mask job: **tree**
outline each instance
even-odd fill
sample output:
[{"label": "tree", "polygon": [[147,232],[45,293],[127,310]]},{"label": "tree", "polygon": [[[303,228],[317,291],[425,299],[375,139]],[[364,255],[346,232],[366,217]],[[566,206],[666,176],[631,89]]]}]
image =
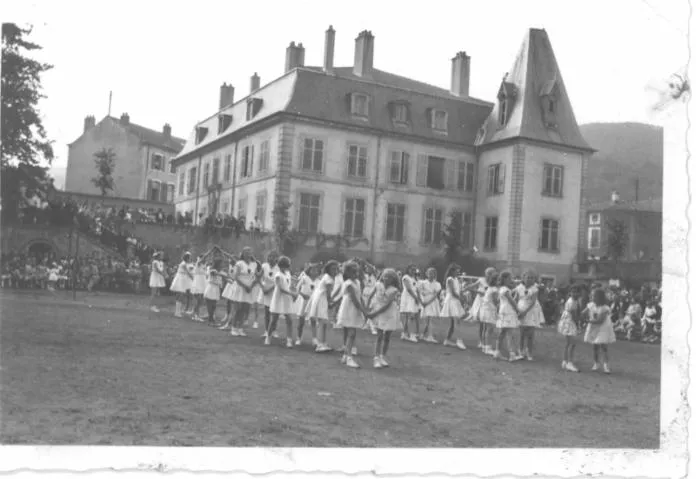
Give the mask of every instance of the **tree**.
[{"label": "tree", "polygon": [[2,153],[0,161],[0,172],[2,176],[2,206],[4,218],[16,217],[19,208],[27,198],[33,197],[37,194],[45,194],[53,188],[52,181],[47,175],[48,168],[42,165],[51,163],[54,157],[52,143],[47,137],[38,108],[39,100],[46,97],[41,92],[41,74],[51,69],[52,66],[27,57],[26,53],[42,49],[39,45],[25,40],[32,30],[21,28],[13,23],[2,23],[2,75],[0,91],[1,101],[1,122]]},{"label": "tree", "polygon": [[626,223],[617,219],[609,219],[606,223],[608,232],[607,241],[607,253],[610,259],[612,259],[614,263],[614,275],[618,275],[618,262],[625,254],[628,244],[628,233]]},{"label": "tree", "polygon": [[290,227],[289,210],[291,203],[287,201],[279,202],[272,212],[273,218],[273,229],[275,244],[275,248],[283,254],[290,256],[292,253],[293,247]]},{"label": "tree", "polygon": [[450,213],[450,220],[442,232],[442,238],[444,243],[445,255],[445,259],[452,261],[460,255],[461,249],[461,242],[462,220],[461,215],[454,213]]},{"label": "tree", "polygon": [[91,179],[92,183],[100,190],[102,196],[106,196],[109,191],[113,191],[114,187],[113,171],[115,166],[115,154],[111,148],[108,149],[104,148],[103,149],[94,154],[95,160],[94,160],[98,175]]}]

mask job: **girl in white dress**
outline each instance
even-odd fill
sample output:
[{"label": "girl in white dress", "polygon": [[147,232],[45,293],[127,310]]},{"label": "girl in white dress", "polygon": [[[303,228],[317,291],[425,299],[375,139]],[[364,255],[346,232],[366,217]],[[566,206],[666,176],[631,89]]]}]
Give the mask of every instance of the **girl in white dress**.
[{"label": "girl in white dress", "polygon": [[254,315],[254,319],[252,327],[254,329],[258,329],[258,322],[259,312],[264,310],[264,305],[261,303],[259,303],[259,298],[262,297],[261,292],[261,284],[263,279],[264,271],[262,265],[258,260],[254,260],[256,265],[255,274],[255,278],[256,280],[252,289],[252,298],[256,298],[255,302],[251,307],[253,310]]},{"label": "girl in white dress", "polygon": [[462,339],[458,338],[455,343],[452,339],[455,329],[455,322],[460,322],[465,313],[464,309],[461,303],[460,294],[461,289],[459,283],[458,276],[462,269],[456,264],[450,264],[445,274],[445,289],[446,293],[442,308],[440,312],[440,317],[449,319],[449,326],[446,338],[443,342],[443,346],[453,346],[463,350],[467,349]]},{"label": "girl in white dress", "polygon": [[237,288],[237,284],[235,280],[235,268],[238,258],[234,256],[227,256],[227,271],[225,272],[218,271],[218,274],[223,278],[225,285],[221,294],[221,298],[226,300],[226,313],[221,325],[218,329],[223,330],[232,329],[233,316],[232,309],[234,303],[235,291]]},{"label": "girl in white dress", "polygon": [[513,298],[511,289],[514,285],[512,275],[509,271],[505,271],[500,274],[499,279],[500,288],[498,292],[499,300],[497,327],[499,329],[499,333],[496,344],[496,350],[493,356],[496,360],[502,358],[501,351],[503,341],[507,340],[508,360],[511,362],[519,360],[524,358],[519,353],[512,337],[513,330],[519,328],[519,312],[516,303]]},{"label": "girl in white dress", "polygon": [[417,270],[416,265],[409,265],[406,270],[401,279],[402,291],[400,302],[400,314],[403,331],[401,335],[401,339],[416,343],[418,343],[417,334],[409,333],[409,322],[413,321],[417,333],[419,328],[416,315],[419,311],[419,307],[421,303],[416,286],[415,277]]},{"label": "girl in white dress", "polygon": [[498,315],[498,275],[495,271],[486,281],[487,285],[481,297],[479,316],[481,322],[485,324],[483,340],[483,349],[484,354],[493,355],[495,352],[494,339],[492,339],[496,327]]},{"label": "girl in white dress", "polygon": [[251,306],[255,301],[252,295],[253,291],[253,287],[256,282],[256,265],[252,256],[252,251],[250,247],[245,247],[242,251],[240,258],[234,265],[234,278],[236,286],[231,293],[231,297],[227,297],[235,304],[235,310],[231,333],[232,336],[247,336],[243,328],[244,324],[248,318]]},{"label": "girl in white dress", "polygon": [[481,310],[482,301],[485,293],[492,279],[496,274],[495,268],[491,267],[485,269],[484,278],[480,278],[475,282],[467,287],[467,291],[473,291],[475,295],[470,311],[472,319],[479,322],[479,341],[478,348],[484,350],[487,343],[488,345],[488,337],[490,333],[489,329],[492,329],[487,322],[483,321]]},{"label": "girl in white dress", "polygon": [[208,322],[211,326],[215,324],[215,312],[217,304],[221,297],[221,291],[223,280],[222,276],[218,273],[221,266],[221,260],[216,260],[213,265],[213,266],[208,269],[206,280],[206,286],[203,295],[205,299],[208,313]]},{"label": "girl in white dress", "polygon": [[[369,310],[375,294],[376,292],[377,280],[373,266],[367,264],[363,273],[362,301],[365,308]],[[374,336],[377,334],[377,329],[375,323],[372,319],[369,319],[365,325],[364,329],[369,328]]]},{"label": "girl in white dress", "polygon": [[149,281],[149,286],[151,290],[151,297],[150,299],[151,311],[156,312],[160,312],[155,302],[155,297],[159,295],[160,290],[165,286],[164,265],[161,259],[161,252],[157,252],[153,254],[151,266],[151,271]]},{"label": "girl in white dress", "polygon": [[419,294],[422,301],[422,309],[421,316],[425,322],[422,339],[429,343],[438,343],[432,334],[431,323],[439,318],[441,308],[439,300],[439,296],[442,289],[441,285],[437,280],[437,270],[431,266],[426,272],[426,280],[422,281],[419,286]]},{"label": "girl in white dress", "polygon": [[334,279],[334,283],[329,306],[329,321],[333,326],[334,329],[341,329],[337,324],[337,313],[341,303],[342,299],[343,268],[343,264],[339,264],[338,272]]},{"label": "girl in white dress", "polygon": [[200,311],[200,307],[203,301],[203,297],[207,283],[206,274],[205,255],[202,255],[197,258],[193,268],[193,284],[191,290],[191,292],[194,297],[194,306],[192,314],[192,319],[195,321],[203,321],[199,315]]},{"label": "girl in white dress", "polygon": [[399,306],[397,300],[399,292],[399,280],[395,270],[391,269],[386,269],[382,274],[380,281],[375,285],[374,308],[366,316],[375,322],[377,329],[377,340],[375,346],[375,352],[373,360],[373,367],[378,368],[389,367],[386,357],[390,342],[391,333],[399,327]]},{"label": "girl in white dress", "polygon": [[[297,289],[298,296],[293,304],[293,314],[297,320],[297,336],[296,345],[301,345],[305,322],[306,314],[308,307],[310,298],[316,285],[316,281],[318,274],[318,265],[309,264],[298,278]],[[307,318],[311,325],[312,345],[316,347],[319,343],[317,336],[316,320]]]},{"label": "girl in white dress", "polygon": [[321,353],[331,351],[327,343],[327,329],[329,321],[329,305],[332,301],[332,295],[335,279],[338,273],[338,262],[331,259],[324,267],[322,278],[318,283],[311,296],[306,314],[310,319],[321,325],[319,336],[319,343],[316,348],[316,352]]},{"label": "girl in white dress", "polygon": [[279,270],[276,274],[274,280],[275,285],[269,307],[271,316],[268,332],[265,338],[264,345],[270,345],[272,336],[275,331],[279,317],[284,315],[286,323],[286,345],[289,349],[293,347],[293,331],[291,314],[293,310],[293,303],[297,296],[297,293],[291,290],[291,274],[290,269],[291,265],[290,258],[283,256],[279,258],[277,265]]},{"label": "girl in white dress", "polygon": [[579,305],[578,300],[580,296],[580,292],[577,286],[572,286],[570,292],[570,296],[565,303],[564,310],[558,324],[558,331],[566,340],[562,365],[562,369],[573,372],[579,372],[578,368],[574,365],[574,352],[576,344],[576,336],[578,335],[579,309]]},{"label": "girl in white dress", "polygon": [[264,332],[263,337],[268,336],[268,329],[270,325],[271,317],[270,307],[271,301],[275,287],[275,277],[279,270],[277,265],[278,257],[278,253],[274,251],[268,253],[266,262],[262,264],[262,274],[258,281],[260,285],[259,295],[256,302],[263,306],[264,310]]},{"label": "girl in white dress", "polygon": [[174,316],[178,318],[182,317],[185,304],[184,301],[185,296],[192,286],[193,282],[193,277],[189,268],[189,264],[191,259],[191,253],[185,252],[182,257],[182,260],[178,266],[177,270],[169,290],[176,293],[175,306],[175,312]]},{"label": "girl in white dress", "polygon": [[608,345],[617,342],[611,320],[611,310],[606,303],[606,295],[603,289],[599,288],[592,291],[592,300],[582,313],[587,315],[589,320],[587,326],[584,338],[585,342],[593,345],[594,364],[591,371],[598,371],[601,356],[603,355],[604,359],[602,365],[604,373],[610,374],[608,349]]},{"label": "girl in white dress", "polygon": [[56,262],[54,262],[48,270],[48,278],[47,289],[50,291],[55,291],[59,276],[60,270]]},{"label": "girl in white dress", "polygon": [[523,274],[523,281],[517,286],[516,291],[518,302],[517,306],[520,313],[519,317],[520,323],[520,347],[522,355],[529,361],[533,360],[534,333],[536,328],[540,328],[544,321],[543,312],[540,304],[538,298],[539,291],[536,283],[537,277],[533,271],[528,271]]},{"label": "girl in white dress", "polygon": [[343,329],[344,333],[344,353],[341,362],[347,366],[353,368],[357,368],[361,367],[353,357],[353,349],[355,342],[357,331],[365,322],[364,316],[366,312],[361,300],[361,296],[360,285],[358,280],[359,268],[356,262],[349,261],[345,263],[343,270],[342,299],[337,315],[337,325]]}]

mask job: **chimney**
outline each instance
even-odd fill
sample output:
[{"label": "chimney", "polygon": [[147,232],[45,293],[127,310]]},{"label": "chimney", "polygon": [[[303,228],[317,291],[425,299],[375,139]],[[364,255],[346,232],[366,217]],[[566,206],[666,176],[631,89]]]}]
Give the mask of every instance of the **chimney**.
[{"label": "chimney", "polygon": [[260,78],[257,73],[254,73],[250,80],[250,93],[254,92],[260,88]]},{"label": "chimney", "polygon": [[231,84],[229,85],[223,83],[220,88],[220,92],[219,109],[221,110],[229,106],[233,105],[234,101],[234,88]]},{"label": "chimney", "polygon": [[619,203],[620,199],[618,192],[614,191],[612,191],[611,198],[612,203],[616,204]]},{"label": "chimney", "polygon": [[297,45],[293,42],[287,47],[286,52],[285,73],[295,68],[304,66],[304,56],[305,50],[301,42]]},{"label": "chimney", "polygon": [[90,129],[94,127],[96,123],[95,121],[95,117],[91,115],[85,117],[84,122],[84,132],[86,132]]},{"label": "chimney", "polygon": [[335,31],[331,25],[325,33],[324,58],[324,63],[323,68],[326,73],[331,73],[333,70],[334,55],[335,37]]},{"label": "chimney", "polygon": [[124,113],[121,115],[120,122],[121,124],[125,126],[129,125],[129,117],[128,113]]},{"label": "chimney", "polygon": [[166,123],[165,123],[163,127],[163,134],[166,140],[171,138],[171,128],[170,124]]},{"label": "chimney", "polygon": [[374,42],[374,37],[370,31],[365,30],[359,34],[355,41],[354,74],[358,76],[363,77],[371,75],[373,64]]},{"label": "chimney", "polygon": [[470,57],[463,51],[457,53],[455,57],[452,59],[451,82],[451,87],[450,91],[452,95],[459,97],[465,98],[469,96],[470,63]]}]

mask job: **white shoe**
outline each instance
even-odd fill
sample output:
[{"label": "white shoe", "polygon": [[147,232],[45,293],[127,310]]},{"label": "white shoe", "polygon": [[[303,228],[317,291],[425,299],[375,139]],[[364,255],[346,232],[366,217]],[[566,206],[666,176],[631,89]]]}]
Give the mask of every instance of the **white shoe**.
[{"label": "white shoe", "polygon": [[408,335],[406,333],[402,332],[400,338],[402,340],[406,340],[408,339]]},{"label": "white shoe", "polygon": [[565,369],[568,371],[575,372],[579,372],[579,371],[572,362],[567,362],[566,365]]},{"label": "white shoe", "polygon": [[568,362],[564,360],[563,360],[561,364],[561,368],[562,370],[566,370]]},{"label": "white shoe", "polygon": [[225,324],[221,325],[223,326],[218,327],[219,330],[225,330],[229,328],[229,325]]},{"label": "white shoe", "polygon": [[254,321],[252,327],[254,329],[258,329],[258,322]]},{"label": "white shoe", "polygon": [[611,374],[611,371],[607,363],[604,363],[603,368],[603,372],[606,374]]},{"label": "white shoe", "polygon": [[383,366],[381,362],[379,357],[374,357],[373,360],[373,367],[376,369],[383,368]]},{"label": "white shoe", "polygon": [[430,335],[424,338],[424,340],[425,342],[433,344],[437,343],[437,340],[431,335]]},{"label": "white shoe", "polygon": [[152,306],[151,309],[152,313],[153,312],[159,313],[160,311],[158,307],[156,306]]},{"label": "white shoe", "polygon": [[322,344],[317,344],[316,349],[315,347],[315,352],[320,353],[331,351],[331,349],[329,346]]},{"label": "white shoe", "polygon": [[237,331],[239,336],[244,337],[248,336],[247,335],[244,329],[238,329]]},{"label": "white shoe", "polygon": [[295,342],[295,345],[300,346],[298,345],[302,345],[302,341],[301,339],[297,339]]},{"label": "white shoe", "polygon": [[271,343],[271,341],[269,337],[267,335],[264,340],[264,345],[270,345]]},{"label": "white shoe", "polygon": [[274,331],[272,335],[272,337],[277,339],[278,338],[280,337],[279,333],[278,333]]},{"label": "white shoe", "polygon": [[350,367],[351,368],[360,368],[360,365],[354,360],[352,356],[348,356],[345,362],[346,366]]},{"label": "white shoe", "polygon": [[313,338],[312,341],[312,345],[316,347],[317,345],[318,347],[320,343],[319,342],[317,338]]},{"label": "white shoe", "polygon": [[341,364],[346,364],[347,358],[346,354],[345,356],[344,354],[341,358]]},{"label": "white shoe", "polygon": [[386,360],[384,356],[380,356],[379,359],[382,364],[383,367],[389,367],[389,363]]},{"label": "white shoe", "polygon": [[452,347],[456,346],[456,343],[450,340],[446,339],[443,341],[443,345],[445,346]]},{"label": "white shoe", "polygon": [[483,343],[481,342],[479,342],[477,346],[478,349],[483,349],[484,347]]},{"label": "white shoe", "polygon": [[491,355],[494,359],[499,360],[497,359],[502,359],[502,355],[501,355],[500,351],[496,350],[495,349]]},{"label": "white shoe", "polygon": [[231,336],[239,336],[239,333],[237,329],[235,328],[231,328],[230,333]]},{"label": "white shoe", "polygon": [[465,350],[467,349],[462,340],[460,339],[456,341],[456,347],[460,349],[461,350]]},{"label": "white shoe", "polygon": [[293,342],[291,338],[287,338],[286,341],[286,347],[288,348],[292,348],[293,346]]},{"label": "white shoe", "polygon": [[374,328],[371,329],[371,334],[373,335],[377,335],[378,333],[376,329]]},{"label": "white shoe", "polygon": [[412,334],[407,337],[407,339],[408,341],[414,343],[418,343],[418,339],[415,334]]},{"label": "white shoe", "polygon": [[591,369],[593,371],[598,371],[599,369],[599,365],[598,363],[594,363]]}]

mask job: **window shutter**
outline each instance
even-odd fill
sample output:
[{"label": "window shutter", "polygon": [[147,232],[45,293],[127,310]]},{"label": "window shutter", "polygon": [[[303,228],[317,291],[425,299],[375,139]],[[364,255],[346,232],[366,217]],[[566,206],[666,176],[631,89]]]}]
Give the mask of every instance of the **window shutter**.
[{"label": "window shutter", "polygon": [[503,163],[501,163],[500,166],[498,181],[498,192],[500,193],[504,193],[505,189],[504,190],[505,184],[505,179],[506,165]]},{"label": "window shutter", "polygon": [[428,156],[420,154],[417,157],[417,165],[416,186],[426,186],[427,182]]},{"label": "window shutter", "polygon": [[247,176],[252,176],[253,172],[254,156],[254,145],[250,145],[249,162],[249,166],[247,174]]},{"label": "window shutter", "polygon": [[453,159],[445,159],[445,173],[446,177],[444,182],[447,189],[457,189],[457,182],[458,178],[457,171],[457,160]]},{"label": "window shutter", "polygon": [[150,201],[152,196],[152,192],[153,182],[152,180],[148,180],[147,185],[147,200]]},{"label": "window shutter", "polygon": [[538,248],[541,249],[543,248],[543,219],[541,219],[539,223],[539,230],[538,244]]},{"label": "window shutter", "polygon": [[350,232],[346,230],[345,224],[346,214],[346,204],[348,200],[347,198],[343,198],[342,201],[341,206],[340,221],[339,232],[345,235],[346,234],[350,233]]},{"label": "window shutter", "polygon": [[384,178],[385,178],[384,183],[391,183],[392,178],[391,177],[391,173],[392,163],[400,160],[400,153],[396,151],[390,151],[388,157],[388,161],[384,162],[386,163],[385,173]]},{"label": "window shutter", "polygon": [[[346,145],[345,155],[343,163],[344,169],[344,176],[345,178],[349,177],[350,171],[350,158],[351,144]],[[358,170],[357,166],[359,161],[358,162],[359,156],[359,147],[358,149],[356,159],[356,167],[355,172],[357,177]]]},{"label": "window shutter", "polygon": [[468,192],[472,192],[474,189],[474,164],[470,162],[466,162],[466,177],[465,190]]}]

